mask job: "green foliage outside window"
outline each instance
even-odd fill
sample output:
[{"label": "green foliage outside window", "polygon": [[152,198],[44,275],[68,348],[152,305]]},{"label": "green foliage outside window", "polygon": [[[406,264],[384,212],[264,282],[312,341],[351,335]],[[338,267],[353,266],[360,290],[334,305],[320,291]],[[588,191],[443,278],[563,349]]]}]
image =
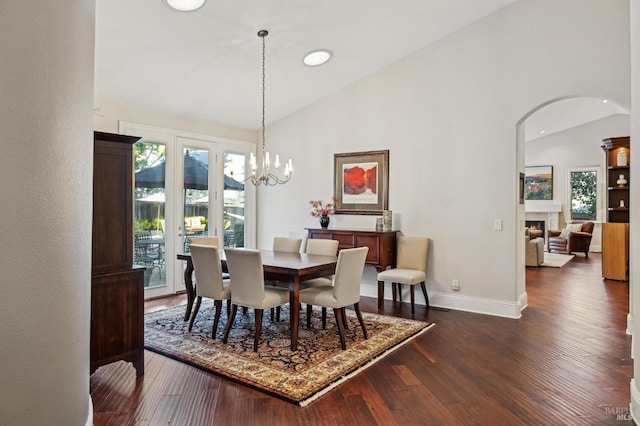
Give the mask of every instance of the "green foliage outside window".
[{"label": "green foliage outside window", "polygon": [[571,220],[596,220],[597,208],[597,175],[596,171],[581,171],[570,173],[571,197]]}]

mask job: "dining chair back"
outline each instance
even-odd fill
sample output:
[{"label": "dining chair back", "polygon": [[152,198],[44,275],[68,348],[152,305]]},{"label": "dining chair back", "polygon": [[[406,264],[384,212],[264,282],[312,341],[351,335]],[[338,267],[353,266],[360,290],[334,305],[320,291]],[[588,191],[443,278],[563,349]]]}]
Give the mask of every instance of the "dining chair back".
[{"label": "dining chair back", "polygon": [[264,274],[261,254],[259,250],[243,249],[225,249],[227,265],[231,278],[231,311],[225,332],[223,342],[226,343],[236,314],[238,305],[255,309],[255,322],[254,351],[257,351],[264,309],[268,309],[289,303],[289,293],[286,289],[270,288],[265,288],[264,281]]},{"label": "dining chair back", "polygon": [[[346,316],[346,306],[353,305],[365,339],[369,338],[359,307],[361,282],[367,254],[369,247],[359,247],[339,251],[335,274],[333,278],[333,285],[311,287],[300,291],[300,301],[309,305],[314,305],[333,309],[340,338],[342,350],[346,349],[346,344],[344,328],[348,326]],[[306,325],[310,326],[310,317],[308,316]]]},{"label": "dining chair back", "polygon": [[338,248],[339,243],[337,240],[317,239],[309,239],[307,242],[306,253],[308,254],[325,255],[336,256]]},{"label": "dining chair back", "polygon": [[215,236],[210,236],[212,237],[201,237],[191,238],[190,241],[190,245],[201,245],[214,246],[220,248],[221,248],[220,243],[219,237]]},{"label": "dining chair back", "polygon": [[[190,333],[199,310],[203,296],[214,300],[215,310],[212,338],[215,338],[216,331],[219,323],[222,300],[229,300],[231,296],[231,289],[228,281],[225,283],[223,276],[219,250],[216,246],[191,244],[190,247],[196,281],[196,302],[189,326]],[[226,308],[229,312],[230,305]]]},{"label": "dining chair back", "polygon": [[273,242],[272,250],[278,252],[299,253],[302,242],[301,238],[278,237],[274,237]]},{"label": "dining chair back", "polygon": [[392,288],[392,294],[394,305],[397,299],[402,303],[402,292],[401,285],[406,284],[410,285],[411,305],[411,312],[415,314],[415,285],[420,284],[424,296],[427,309],[429,308],[429,301],[425,283],[426,277],[426,266],[429,242],[429,238],[417,236],[397,236],[397,267],[383,271],[378,274],[378,278],[379,294],[384,294],[384,282],[391,282]]}]

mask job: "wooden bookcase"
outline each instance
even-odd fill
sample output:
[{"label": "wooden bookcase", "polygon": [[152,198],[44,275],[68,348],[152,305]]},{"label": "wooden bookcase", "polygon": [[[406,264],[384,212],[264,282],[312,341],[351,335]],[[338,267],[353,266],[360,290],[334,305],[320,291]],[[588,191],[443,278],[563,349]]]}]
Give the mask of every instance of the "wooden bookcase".
[{"label": "wooden bookcase", "polygon": [[[616,137],[604,139],[602,147],[605,153],[607,197],[606,201],[607,211],[607,222],[602,225],[602,274],[604,278],[623,281],[628,281],[629,259],[629,213],[630,185],[631,181],[630,174],[630,137]],[[621,151],[625,151],[626,165],[619,164],[618,157]],[[628,183],[620,185],[617,182],[621,174]]]},{"label": "wooden bookcase", "polygon": [[132,362],[138,376],[144,375],[144,330],[143,325],[144,305],[144,268],[133,267],[133,145],[140,138],[100,132],[94,132],[93,218],[92,229],[91,329],[90,344],[90,374],[103,365],[122,360]]}]

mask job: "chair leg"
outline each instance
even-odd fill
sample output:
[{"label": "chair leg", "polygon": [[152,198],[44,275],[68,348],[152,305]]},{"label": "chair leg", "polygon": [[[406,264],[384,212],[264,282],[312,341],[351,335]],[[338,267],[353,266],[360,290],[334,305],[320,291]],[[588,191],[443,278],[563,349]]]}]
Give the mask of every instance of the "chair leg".
[{"label": "chair leg", "polygon": [[411,310],[412,316],[415,312],[415,287],[414,285],[410,285],[410,290],[411,306]]},{"label": "chair leg", "polygon": [[222,307],[222,300],[215,300],[214,305],[215,305],[214,324],[213,322],[212,336],[211,334],[212,339],[215,339],[215,337],[217,330],[221,313]]},{"label": "chair leg", "polygon": [[227,299],[227,304],[226,302],[227,310],[227,317],[229,317],[231,308],[231,300],[229,299]]},{"label": "chair leg", "polygon": [[236,304],[232,304],[231,311],[225,331],[223,339],[223,343],[227,343],[228,338],[233,322],[234,321],[238,306]]},{"label": "chair leg", "polygon": [[273,322],[274,320],[275,308],[273,307],[271,308],[270,309],[270,321]]},{"label": "chair leg", "polygon": [[326,307],[322,307],[322,328],[325,329],[326,329],[327,312],[327,308]]},{"label": "chair leg", "polygon": [[189,325],[188,330],[190,333],[192,330],[192,328],[199,310],[201,304],[202,298],[201,296],[197,296],[196,301],[196,303],[194,307]]},{"label": "chair leg", "polygon": [[263,314],[263,309],[255,309],[255,333],[253,349],[254,352],[257,352],[259,338],[261,329]]},{"label": "chair leg", "polygon": [[384,281],[378,281],[378,309],[382,309],[384,305]]},{"label": "chair leg", "polygon": [[341,348],[342,350],[346,350],[346,344],[344,332],[344,327],[342,321],[342,315],[341,310],[345,310],[344,306],[343,308],[334,308],[334,316],[335,316],[339,334],[341,343]]},{"label": "chair leg", "polygon": [[426,308],[429,309],[430,305],[425,283],[426,282],[421,282],[421,286],[422,290],[426,303]]},{"label": "chair leg", "polygon": [[349,326],[347,319],[346,312],[346,308],[342,308],[342,310],[341,312],[343,324],[345,329],[348,330],[350,329]]},{"label": "chair leg", "polygon": [[307,304],[306,307],[306,322],[308,330],[310,327],[311,329],[311,318],[313,305],[309,304]]},{"label": "chair leg", "polygon": [[354,309],[356,313],[358,320],[363,331],[364,339],[368,339],[368,334],[362,316],[359,305],[359,302],[354,304]]},{"label": "chair leg", "polygon": [[392,291],[392,300],[394,307],[397,301],[397,284],[394,282],[391,283]]},{"label": "chair leg", "polygon": [[276,321],[279,322],[280,322],[281,308],[279,305],[277,308],[276,306]]},{"label": "chair leg", "polygon": [[248,308],[245,306],[243,306],[242,309],[243,314],[245,314],[246,315],[248,311]]}]

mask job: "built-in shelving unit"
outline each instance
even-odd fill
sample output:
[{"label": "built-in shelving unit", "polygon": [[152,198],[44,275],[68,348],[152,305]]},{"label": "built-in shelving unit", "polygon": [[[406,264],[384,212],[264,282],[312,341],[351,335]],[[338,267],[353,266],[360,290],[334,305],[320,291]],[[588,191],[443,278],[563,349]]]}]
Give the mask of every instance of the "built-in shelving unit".
[{"label": "built-in shelving unit", "polygon": [[[602,147],[605,152],[606,157],[607,217],[602,229],[602,273],[604,278],[623,281],[628,281],[629,263],[629,210],[630,192],[629,185],[631,181],[630,176],[630,137],[616,137],[604,139]],[[618,183],[621,177],[627,182]]]}]

